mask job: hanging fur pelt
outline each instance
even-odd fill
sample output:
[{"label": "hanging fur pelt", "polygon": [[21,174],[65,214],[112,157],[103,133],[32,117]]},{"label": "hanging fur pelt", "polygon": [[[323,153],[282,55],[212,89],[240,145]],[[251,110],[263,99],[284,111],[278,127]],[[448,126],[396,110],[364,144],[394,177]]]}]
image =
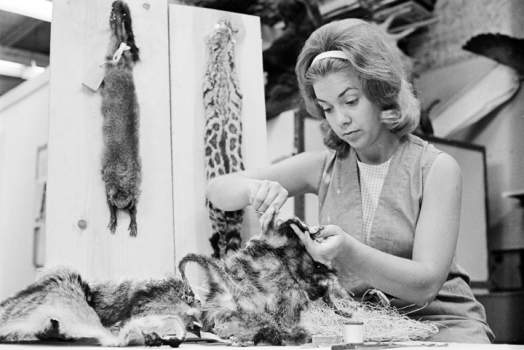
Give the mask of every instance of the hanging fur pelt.
[{"label": "hanging fur pelt", "polygon": [[[205,114],[205,164],[206,176],[208,180],[217,176],[244,170],[244,165],[242,159],[242,134],[241,111],[242,99],[236,74],[235,61],[235,43],[234,36],[236,32],[229,21],[225,20],[218,23],[207,41],[208,55],[208,61],[204,80],[203,95]],[[213,206],[211,202],[207,201],[207,205],[212,226],[212,235],[210,239],[213,250],[213,258],[223,258],[228,252],[237,250],[241,244],[241,232],[243,216],[243,211],[223,211]]]},{"label": "hanging fur pelt", "polygon": [[117,226],[117,209],[128,211],[130,218],[129,231],[132,237],[137,235],[136,211],[141,177],[141,166],[139,156],[139,111],[133,77],[133,67],[139,57],[133,34],[130,12],[128,7],[123,1],[115,1],[112,5],[110,20],[111,36],[103,84],[101,89],[102,101],[103,129],[103,145],[102,178],[105,183],[106,197],[110,212],[109,230],[114,233]]}]

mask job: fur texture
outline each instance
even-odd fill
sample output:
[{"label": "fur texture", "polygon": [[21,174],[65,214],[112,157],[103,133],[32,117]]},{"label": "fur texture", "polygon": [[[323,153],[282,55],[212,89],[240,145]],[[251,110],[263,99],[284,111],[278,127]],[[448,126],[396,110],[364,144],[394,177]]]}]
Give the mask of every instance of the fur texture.
[{"label": "fur texture", "polygon": [[[292,219],[270,229],[268,234],[252,238],[246,246],[223,260],[214,259],[203,255],[189,254],[180,261],[179,267],[182,277],[148,281],[125,281],[121,283],[108,283],[88,284],[76,272],[65,269],[52,272],[0,304],[0,342],[23,342],[43,340],[68,340],[85,341],[106,346],[147,345],[165,345],[178,346],[188,332],[199,333],[199,325],[196,321],[202,322],[204,330],[214,332],[221,337],[242,345],[257,344],[285,345],[307,343],[311,335],[300,325],[301,314],[308,306],[310,301],[321,298],[337,312],[331,297],[348,297],[335,279],[335,271],[313,260],[289,226],[294,223],[314,236],[315,230],[296,219]],[[203,285],[185,270],[190,264],[203,272],[204,280]],[[199,293],[200,301],[196,300],[195,293]]]},{"label": "fur texture", "polygon": [[[195,291],[203,289],[201,312],[204,329],[213,330],[222,338],[234,340],[241,344],[258,343],[267,343],[273,345],[300,344],[308,342],[311,336],[300,325],[301,312],[308,306],[309,301],[321,298],[334,307],[330,297],[335,292],[343,293],[336,282],[335,271],[322,264],[315,262],[307,252],[290,227],[290,223],[303,224],[297,219],[292,219],[281,224],[267,235],[251,239],[246,247],[229,256],[223,261],[216,260],[203,255],[189,254],[180,261],[179,268],[182,276]],[[187,264],[194,264],[203,272],[204,284],[188,279],[185,270]]]},{"label": "fur texture", "polygon": [[127,281],[120,283],[105,283],[89,285],[74,271],[63,269],[48,274],[16,295],[0,303],[0,342],[12,343],[40,341],[70,341],[107,346],[150,345],[164,345],[178,346],[188,331],[199,334],[199,328],[195,322],[199,316],[198,306],[191,291],[181,280],[174,278],[151,281]]},{"label": "fur texture", "polygon": [[[117,224],[117,209],[127,210],[130,216],[129,232],[133,236],[137,235],[136,213],[141,179],[141,165],[139,157],[139,112],[132,69],[134,64],[138,59],[138,49],[135,44],[129,8],[123,1],[115,1],[112,5],[112,9],[110,17],[111,37],[106,66],[105,75],[101,92],[102,97],[103,137],[104,145],[102,167],[102,178],[105,183],[106,197],[110,212],[110,221],[108,226],[114,234]],[[116,63],[112,61],[112,56],[123,42],[130,48],[123,52],[122,56]]]},{"label": "fur texture", "polygon": [[[244,170],[242,154],[242,123],[241,119],[242,97],[237,76],[235,61],[235,37],[236,31],[228,20],[219,22],[207,41],[208,62],[204,78],[203,91],[203,97],[205,116],[204,152],[206,177],[208,180],[218,176]],[[229,252],[233,252],[240,248],[243,216],[243,210],[231,211],[224,211],[216,208],[210,201],[206,201],[213,232],[210,240],[214,258],[224,258]]]}]

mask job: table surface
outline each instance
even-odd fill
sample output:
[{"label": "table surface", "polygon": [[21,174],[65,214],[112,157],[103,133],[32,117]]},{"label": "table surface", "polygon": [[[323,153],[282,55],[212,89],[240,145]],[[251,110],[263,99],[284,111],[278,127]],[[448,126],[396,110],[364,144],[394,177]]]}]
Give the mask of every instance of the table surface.
[{"label": "table surface", "polygon": [[[382,346],[382,349],[399,349],[422,350],[511,350],[524,349],[524,345],[494,344],[475,344],[453,343],[439,343],[417,342],[405,342],[401,343],[395,343],[391,346],[386,348]],[[244,350],[306,350],[310,349],[321,350],[331,350],[329,346],[315,346],[311,345],[278,347],[274,346],[237,347],[207,344],[208,345],[198,344],[182,344],[179,349],[192,350],[231,350],[235,349]],[[0,344],[0,350],[17,350],[26,349],[30,347],[38,348],[40,350],[75,348],[85,350],[91,350],[110,349],[115,350],[115,348],[90,346],[58,345],[32,344]],[[365,346],[356,347],[356,350],[362,350],[366,349],[371,350],[377,348],[369,344]],[[156,348],[148,347],[132,347],[132,349],[144,349],[151,350]],[[161,346],[165,349],[173,349],[168,346]]]}]

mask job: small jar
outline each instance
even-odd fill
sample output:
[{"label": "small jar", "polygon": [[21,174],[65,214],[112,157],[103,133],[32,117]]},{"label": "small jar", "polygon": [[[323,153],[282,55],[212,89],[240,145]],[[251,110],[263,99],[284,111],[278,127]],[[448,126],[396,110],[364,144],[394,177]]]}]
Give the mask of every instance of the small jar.
[{"label": "small jar", "polygon": [[362,344],[364,341],[364,323],[361,321],[345,321],[343,324],[343,340],[345,344]]}]

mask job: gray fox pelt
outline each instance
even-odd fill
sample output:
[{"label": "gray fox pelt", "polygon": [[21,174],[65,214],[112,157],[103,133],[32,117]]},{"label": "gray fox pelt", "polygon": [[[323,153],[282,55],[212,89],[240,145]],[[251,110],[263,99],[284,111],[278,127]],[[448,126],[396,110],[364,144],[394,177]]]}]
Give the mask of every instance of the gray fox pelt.
[{"label": "gray fox pelt", "polygon": [[[201,298],[201,320],[205,330],[212,330],[222,338],[235,339],[239,344],[260,343],[275,345],[300,344],[310,341],[310,337],[306,330],[300,326],[301,313],[308,305],[309,301],[321,298],[339,313],[330,296],[347,296],[337,282],[334,270],[313,260],[289,225],[294,222],[303,229],[308,228],[297,219],[291,219],[272,228],[270,234],[251,239],[246,246],[222,260],[213,259],[203,255],[189,254],[180,261],[179,268],[181,275],[194,290],[205,290],[204,294]],[[205,281],[203,286],[187,277],[185,270],[187,264],[194,264],[202,270]]]},{"label": "gray fox pelt", "polygon": [[191,291],[181,280],[174,278],[152,281],[127,281],[117,284],[110,283],[88,284],[74,271],[63,269],[49,274],[0,304],[0,342],[15,343],[41,341],[75,341],[81,344],[95,344],[105,346],[150,345],[165,345],[178,346],[188,331],[199,335],[199,326],[195,322],[199,316],[198,305]]},{"label": "gray fox pelt", "polygon": [[[128,211],[130,218],[129,231],[132,236],[137,236],[136,212],[141,178],[141,165],[139,157],[139,111],[133,77],[133,65],[139,58],[132,28],[130,12],[128,7],[123,1],[115,1],[112,5],[110,19],[111,37],[102,88],[103,141],[104,145],[102,167],[102,178],[105,183],[106,197],[110,212],[110,219],[108,227],[114,233],[117,225],[117,210],[122,209]],[[112,60],[114,54],[123,43],[129,48],[124,50],[119,60]]]}]

